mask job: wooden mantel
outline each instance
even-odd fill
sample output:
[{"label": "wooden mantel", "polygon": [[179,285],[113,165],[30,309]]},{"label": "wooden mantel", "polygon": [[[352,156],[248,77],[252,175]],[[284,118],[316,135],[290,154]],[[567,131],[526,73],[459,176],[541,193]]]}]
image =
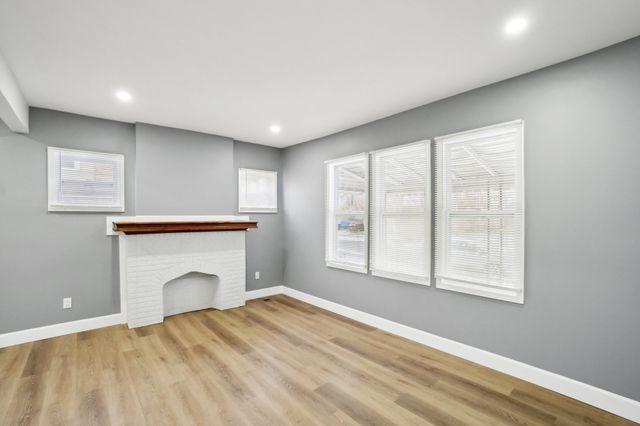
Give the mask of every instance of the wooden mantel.
[{"label": "wooden mantel", "polygon": [[257,228],[257,221],[250,220],[248,216],[135,216],[131,217],[108,217],[108,234],[124,234],[128,235],[143,234],[176,233],[193,232],[245,231]]},{"label": "wooden mantel", "polygon": [[213,222],[121,222],[112,224],[114,232],[121,232],[128,235],[133,234],[173,233],[186,232],[204,232],[227,231],[245,231],[249,229],[257,228],[257,221],[251,221],[244,222],[232,221],[228,222],[217,221]]}]

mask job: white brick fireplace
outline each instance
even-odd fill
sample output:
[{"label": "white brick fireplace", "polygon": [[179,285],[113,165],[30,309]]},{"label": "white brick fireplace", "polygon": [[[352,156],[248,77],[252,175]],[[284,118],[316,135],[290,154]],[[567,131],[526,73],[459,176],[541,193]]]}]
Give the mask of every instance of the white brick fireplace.
[{"label": "white brick fireplace", "polygon": [[164,317],[163,287],[169,282],[192,272],[218,277],[210,283],[215,287],[212,292],[196,291],[172,304],[181,303],[186,305],[178,312],[209,307],[220,309],[226,309],[245,305],[245,230],[257,226],[246,216],[135,216],[131,217],[107,217],[107,235],[118,235],[119,242],[121,310],[130,328],[138,327],[162,322]]}]

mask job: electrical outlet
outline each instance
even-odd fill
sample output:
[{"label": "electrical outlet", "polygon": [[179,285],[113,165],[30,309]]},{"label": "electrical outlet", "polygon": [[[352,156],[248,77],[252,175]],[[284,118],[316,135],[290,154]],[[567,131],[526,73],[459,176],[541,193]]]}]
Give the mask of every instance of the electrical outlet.
[{"label": "electrical outlet", "polygon": [[261,272],[257,271],[255,273],[255,279],[258,280],[260,279],[260,273]]},{"label": "electrical outlet", "polygon": [[70,297],[65,297],[67,298],[63,298],[63,309],[68,309],[72,308],[72,298]]}]

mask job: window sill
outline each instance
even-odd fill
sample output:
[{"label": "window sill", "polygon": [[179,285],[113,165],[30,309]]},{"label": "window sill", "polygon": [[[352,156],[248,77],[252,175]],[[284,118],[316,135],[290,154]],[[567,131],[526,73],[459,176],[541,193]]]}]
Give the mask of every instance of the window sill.
[{"label": "window sill", "polygon": [[515,290],[503,288],[498,288],[477,284],[441,277],[436,277],[436,288],[474,295],[493,299],[511,302],[513,303],[524,304],[524,290]]},{"label": "window sill", "polygon": [[329,261],[326,261],[326,266],[332,268],[341,269],[360,273],[365,274],[369,273],[367,267],[351,265],[347,264]]},{"label": "window sill", "polygon": [[279,209],[275,208],[239,208],[237,213],[244,213],[265,214],[277,214]]},{"label": "window sill", "polygon": [[125,210],[124,206],[110,207],[99,206],[77,205],[55,205],[49,204],[48,209],[49,212],[124,212]]},{"label": "window sill", "polygon": [[415,284],[427,286],[430,286],[430,282],[429,278],[424,278],[396,273],[377,270],[372,269],[371,271],[373,276],[376,276],[389,279]]}]

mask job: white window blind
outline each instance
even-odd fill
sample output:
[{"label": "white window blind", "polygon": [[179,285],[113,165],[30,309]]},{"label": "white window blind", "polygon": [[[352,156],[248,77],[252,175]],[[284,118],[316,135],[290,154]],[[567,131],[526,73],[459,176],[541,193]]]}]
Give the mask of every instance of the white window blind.
[{"label": "white window blind", "polygon": [[429,285],[431,248],[430,149],[429,141],[419,142],[376,151],[371,154],[372,179],[371,212],[371,272],[375,275],[421,284]]},{"label": "white window blind", "polygon": [[368,154],[360,154],[326,162],[326,253],[325,258],[327,266],[367,273],[368,237]]},{"label": "white window blind", "polygon": [[48,211],[95,211],[124,212],[124,156],[119,154],[112,154],[48,147]]},{"label": "white window blind", "polygon": [[524,195],[523,152],[523,121],[516,121],[489,127],[437,138],[436,257],[436,286],[441,288],[520,303],[524,303]]},{"label": "white window blind", "polygon": [[238,212],[270,213],[277,213],[277,172],[273,171],[269,171],[239,168],[238,191],[238,200],[239,203]]}]

